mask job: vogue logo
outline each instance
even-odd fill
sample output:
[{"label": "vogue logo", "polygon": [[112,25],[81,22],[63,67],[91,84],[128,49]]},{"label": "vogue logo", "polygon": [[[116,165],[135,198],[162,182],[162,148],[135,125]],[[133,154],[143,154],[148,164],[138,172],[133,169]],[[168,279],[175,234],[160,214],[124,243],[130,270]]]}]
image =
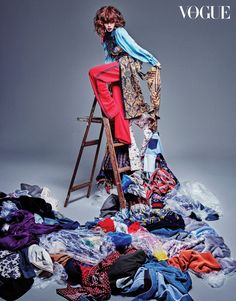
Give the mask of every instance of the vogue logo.
[{"label": "vogue logo", "polygon": [[194,6],[190,6],[182,7],[184,6],[179,6],[181,12],[184,19],[187,17],[191,19],[195,19],[200,18],[205,20],[210,19],[218,20],[221,19],[221,20],[226,19],[230,19],[230,6],[201,6],[199,9],[197,6],[193,5]]}]

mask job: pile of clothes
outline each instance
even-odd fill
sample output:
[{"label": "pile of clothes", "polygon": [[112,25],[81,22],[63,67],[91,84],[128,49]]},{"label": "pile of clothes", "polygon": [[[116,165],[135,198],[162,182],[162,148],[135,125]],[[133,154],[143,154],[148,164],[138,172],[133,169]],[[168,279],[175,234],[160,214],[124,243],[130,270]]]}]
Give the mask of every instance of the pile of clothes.
[{"label": "pile of clothes", "polygon": [[[112,295],[133,296],[133,300],[150,300],[187,301],[192,299],[189,294],[192,284],[190,272],[204,279],[213,287],[220,287],[228,275],[232,275],[236,270],[236,261],[231,258],[230,250],[222,238],[207,222],[219,219],[222,213],[217,199],[202,184],[195,182],[180,183],[168,168],[163,157],[159,153],[155,162],[156,168],[144,186],[142,177],[136,172],[122,176],[122,184],[128,204],[127,208],[120,210],[118,196],[111,193],[101,207],[99,216],[83,225],[64,216],[58,210],[58,202],[52,196],[48,188],[41,188],[36,185],[21,184],[21,188],[11,193],[0,193],[0,297],[6,300],[15,300],[27,292],[36,283],[44,283],[51,279],[60,281],[65,284],[65,288],[58,288],[57,293],[69,300],[108,300]],[[146,202],[132,202],[134,197],[145,199]]]}]

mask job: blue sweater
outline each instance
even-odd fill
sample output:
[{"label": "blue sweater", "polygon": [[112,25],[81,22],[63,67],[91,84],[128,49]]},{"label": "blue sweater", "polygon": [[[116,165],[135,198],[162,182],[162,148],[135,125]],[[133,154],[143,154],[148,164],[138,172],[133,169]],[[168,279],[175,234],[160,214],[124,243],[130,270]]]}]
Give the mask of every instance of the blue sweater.
[{"label": "blue sweater", "polygon": [[[115,40],[118,46],[119,46],[132,57],[137,59],[145,63],[149,63],[154,66],[158,63],[158,61],[154,56],[137,44],[134,40],[128,33],[124,27],[118,27],[113,30],[111,34],[113,36],[115,36]],[[105,54],[105,63],[110,63],[115,61],[115,59],[108,55],[107,47],[105,42],[103,42],[103,46]]]}]

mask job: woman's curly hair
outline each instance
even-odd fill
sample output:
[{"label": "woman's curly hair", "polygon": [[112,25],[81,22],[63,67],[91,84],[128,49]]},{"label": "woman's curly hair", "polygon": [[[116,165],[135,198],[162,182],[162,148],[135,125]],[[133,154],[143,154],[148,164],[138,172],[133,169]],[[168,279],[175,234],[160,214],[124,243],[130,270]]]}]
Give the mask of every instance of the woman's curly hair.
[{"label": "woman's curly hair", "polygon": [[98,34],[100,36],[103,38],[105,34],[105,28],[104,24],[107,23],[115,23],[115,27],[124,27],[126,22],[125,21],[123,16],[119,10],[113,6],[104,6],[97,10],[96,14],[94,18],[94,24],[95,30]]}]

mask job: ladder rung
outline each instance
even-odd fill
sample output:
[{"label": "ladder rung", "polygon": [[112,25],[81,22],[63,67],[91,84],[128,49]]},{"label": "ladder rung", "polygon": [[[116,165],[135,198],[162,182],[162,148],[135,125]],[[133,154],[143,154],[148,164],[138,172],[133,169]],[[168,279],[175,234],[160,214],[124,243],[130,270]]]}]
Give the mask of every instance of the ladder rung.
[{"label": "ladder rung", "polygon": [[84,147],[95,145],[99,144],[99,139],[95,139],[97,140],[86,141],[84,144]]},{"label": "ladder rung", "polygon": [[119,168],[118,171],[120,173],[127,172],[125,171],[130,171],[131,169],[131,167],[130,166],[126,166],[126,167]]},{"label": "ladder rung", "polygon": [[114,143],[114,145],[113,143],[114,147],[120,147],[126,145],[122,143]]},{"label": "ladder rung", "polygon": [[[100,117],[93,117],[91,120],[92,123],[102,123],[102,118]],[[87,122],[89,121],[89,116],[84,116],[86,117],[78,117],[77,119],[78,121]]]},{"label": "ladder rung", "polygon": [[85,182],[85,183],[74,185],[71,189],[71,191],[75,191],[81,189],[90,185],[92,183],[88,182]]}]

